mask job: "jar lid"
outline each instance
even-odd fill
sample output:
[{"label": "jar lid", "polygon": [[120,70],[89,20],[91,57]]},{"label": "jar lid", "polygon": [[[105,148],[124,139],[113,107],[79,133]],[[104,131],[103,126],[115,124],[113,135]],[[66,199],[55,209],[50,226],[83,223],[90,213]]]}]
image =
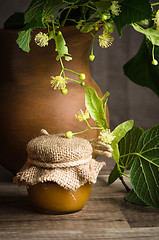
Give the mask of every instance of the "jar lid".
[{"label": "jar lid", "polygon": [[55,163],[75,161],[82,159],[90,158],[92,154],[92,147],[90,143],[90,142],[85,139],[78,137],[73,137],[70,139],[66,138],[64,134],[55,134],[53,135],[44,135],[33,139],[28,143],[27,148],[28,157],[35,160],[39,162],[50,163]]},{"label": "jar lid", "polygon": [[89,141],[85,139],[78,137],[73,136],[71,139],[66,138],[64,134],[57,134],[51,135],[47,134],[33,139],[28,143],[27,148],[28,158],[26,163],[20,172],[16,176],[13,181],[21,185],[34,185],[41,182],[55,182],[66,189],[75,191],[81,186],[88,182],[91,183],[95,183],[100,169],[106,164],[103,162],[98,162],[92,158],[92,147]]}]

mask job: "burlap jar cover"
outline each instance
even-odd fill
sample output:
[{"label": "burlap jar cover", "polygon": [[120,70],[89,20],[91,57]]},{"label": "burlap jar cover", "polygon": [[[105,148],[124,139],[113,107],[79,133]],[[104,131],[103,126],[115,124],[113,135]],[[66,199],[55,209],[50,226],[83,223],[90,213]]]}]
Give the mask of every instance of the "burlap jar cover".
[{"label": "burlap jar cover", "polygon": [[14,179],[14,182],[20,185],[24,185],[28,186],[43,182],[55,182],[67,190],[72,191],[76,191],[78,188],[86,183],[95,183],[97,179],[98,174],[101,169],[105,164],[104,162],[98,162],[92,158],[92,147],[89,141],[85,139],[78,137],[74,137],[74,136],[70,139],[66,138],[63,134],[58,135],[58,134],[51,135],[47,134],[33,139],[28,143],[27,148],[28,158],[26,163],[20,172],[19,171]]}]

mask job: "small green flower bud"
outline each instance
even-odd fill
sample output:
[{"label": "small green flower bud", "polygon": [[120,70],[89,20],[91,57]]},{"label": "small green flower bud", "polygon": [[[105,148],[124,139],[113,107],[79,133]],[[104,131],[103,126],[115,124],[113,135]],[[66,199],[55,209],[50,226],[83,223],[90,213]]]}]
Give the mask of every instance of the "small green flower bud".
[{"label": "small green flower bud", "polygon": [[105,21],[109,18],[108,17],[106,14],[102,14],[102,18],[101,16],[102,21]]},{"label": "small green flower bud", "polygon": [[71,131],[67,131],[65,135],[67,137],[65,138],[71,139],[73,135]]},{"label": "small green flower bud", "polygon": [[81,80],[85,80],[86,77],[84,73],[80,73],[82,74],[79,74],[79,79]]},{"label": "small green flower bud", "polygon": [[80,82],[81,86],[85,86],[85,82],[81,82],[81,84]]},{"label": "small green flower bud", "polygon": [[96,30],[94,31],[96,31],[100,30],[99,29],[96,25],[94,29]]},{"label": "small green flower bud", "polygon": [[62,33],[61,31],[58,31],[58,34],[59,36],[63,34]]},{"label": "small green flower bud", "polygon": [[61,93],[65,95],[67,94],[68,90],[69,89],[63,88],[65,89],[61,89]]},{"label": "small green flower bud", "polygon": [[96,58],[95,57],[92,53],[90,56],[89,54],[89,60],[92,61]]},{"label": "small green flower bud", "polygon": [[109,28],[109,33],[113,33],[114,32],[114,28]]},{"label": "small green flower bud", "polygon": [[155,59],[153,59],[152,64],[156,66],[157,64],[158,66],[158,61]]}]

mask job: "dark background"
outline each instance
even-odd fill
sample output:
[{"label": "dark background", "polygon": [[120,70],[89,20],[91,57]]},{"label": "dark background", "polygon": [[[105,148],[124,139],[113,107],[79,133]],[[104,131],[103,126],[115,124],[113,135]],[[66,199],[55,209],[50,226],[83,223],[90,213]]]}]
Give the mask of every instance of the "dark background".
[{"label": "dark background", "polygon": [[[111,129],[112,129],[119,124],[124,121],[129,119],[133,119],[136,126],[140,126],[145,130],[149,128],[158,123],[159,113],[159,99],[150,89],[143,87],[138,86],[125,77],[122,68],[125,63],[131,58],[135,55],[139,48],[143,37],[141,34],[135,32],[131,27],[128,27],[124,30],[122,38],[119,38],[118,34],[115,30],[114,37],[115,39],[111,47],[107,49],[103,49],[98,46],[98,42],[95,43],[95,50],[94,52],[96,56],[94,62],[90,63],[90,69],[93,77],[100,87],[103,93],[109,91],[110,93],[109,102],[108,102],[110,114],[110,125]],[[30,4],[31,0],[0,0],[0,28],[2,28],[5,21],[9,16],[15,12],[20,11],[25,11]],[[11,180],[12,174],[0,166],[0,181]]]}]

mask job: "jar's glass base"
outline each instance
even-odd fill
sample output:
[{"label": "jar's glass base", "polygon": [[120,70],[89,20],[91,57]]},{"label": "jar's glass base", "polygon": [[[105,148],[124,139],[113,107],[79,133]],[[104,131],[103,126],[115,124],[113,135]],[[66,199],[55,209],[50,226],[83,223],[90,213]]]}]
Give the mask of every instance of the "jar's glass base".
[{"label": "jar's glass base", "polygon": [[34,210],[40,213],[48,214],[53,215],[60,215],[71,214],[81,211],[83,208],[77,210],[71,211],[62,211],[64,212],[60,211],[59,212],[57,211],[50,211],[39,209],[33,206]]}]

